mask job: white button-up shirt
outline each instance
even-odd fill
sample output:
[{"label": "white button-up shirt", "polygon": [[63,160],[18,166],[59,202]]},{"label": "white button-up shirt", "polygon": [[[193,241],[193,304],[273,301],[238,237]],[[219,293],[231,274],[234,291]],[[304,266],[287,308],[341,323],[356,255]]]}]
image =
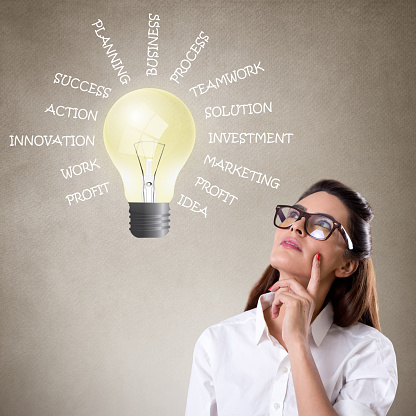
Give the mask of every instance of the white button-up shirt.
[{"label": "white button-up shirt", "polygon": [[[196,343],[186,409],[186,416],[293,416],[298,415],[290,362],[288,353],[269,332],[262,312],[271,305],[274,298],[274,293],[268,293],[260,296],[257,308],[250,310],[212,326],[205,330]],[[333,323],[333,309],[329,303],[312,323],[309,335],[309,345],[328,397],[338,415],[347,416],[376,416],[386,415],[394,399],[398,383],[396,358],[391,342],[377,330],[361,323],[357,323],[347,328],[339,327]]]}]

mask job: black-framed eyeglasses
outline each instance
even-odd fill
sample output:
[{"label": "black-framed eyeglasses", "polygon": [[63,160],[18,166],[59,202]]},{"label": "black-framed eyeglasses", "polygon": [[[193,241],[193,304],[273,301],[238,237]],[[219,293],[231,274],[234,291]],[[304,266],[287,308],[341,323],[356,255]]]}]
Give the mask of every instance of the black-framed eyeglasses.
[{"label": "black-framed eyeglasses", "polygon": [[279,228],[285,229],[289,228],[297,221],[304,217],[305,219],[305,232],[311,237],[318,240],[327,240],[337,228],[339,230],[349,249],[353,250],[353,245],[351,240],[343,226],[333,218],[327,214],[315,213],[310,213],[306,212],[297,206],[281,205],[277,205],[274,220],[274,225]]}]

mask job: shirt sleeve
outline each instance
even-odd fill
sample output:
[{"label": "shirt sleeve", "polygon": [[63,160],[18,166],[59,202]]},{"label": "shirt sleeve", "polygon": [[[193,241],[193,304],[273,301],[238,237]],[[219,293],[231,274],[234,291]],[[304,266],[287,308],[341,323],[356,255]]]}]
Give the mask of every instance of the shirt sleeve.
[{"label": "shirt sleeve", "polygon": [[194,351],[192,368],[187,400],[185,416],[218,416],[214,385],[210,361],[206,345],[204,345],[204,341],[206,333],[203,333],[196,343]]},{"label": "shirt sleeve", "polygon": [[390,341],[386,337],[379,339],[375,339],[356,354],[347,362],[344,375],[344,383],[334,405],[334,410],[341,416],[385,416],[392,404],[396,393],[398,381],[396,358],[393,347]]}]

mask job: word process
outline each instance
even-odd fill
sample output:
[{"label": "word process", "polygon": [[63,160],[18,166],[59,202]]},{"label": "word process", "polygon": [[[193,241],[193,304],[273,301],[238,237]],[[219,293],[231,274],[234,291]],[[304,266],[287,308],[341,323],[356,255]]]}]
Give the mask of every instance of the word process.
[{"label": "word process", "polygon": [[190,48],[186,54],[186,58],[181,61],[179,67],[175,69],[174,73],[171,75],[170,80],[174,81],[179,84],[178,76],[183,77],[188,71],[191,67],[193,60],[194,62],[201,51],[205,46],[209,39],[207,35],[206,36],[202,30],[196,39],[195,38],[195,43],[192,44]]}]

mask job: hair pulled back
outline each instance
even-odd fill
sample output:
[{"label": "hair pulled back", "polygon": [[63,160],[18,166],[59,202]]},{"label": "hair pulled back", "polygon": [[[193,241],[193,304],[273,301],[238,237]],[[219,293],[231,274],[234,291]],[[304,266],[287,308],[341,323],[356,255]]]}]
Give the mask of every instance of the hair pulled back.
[{"label": "hair pulled back", "polygon": [[[380,330],[377,299],[375,274],[371,258],[372,246],[370,223],[374,215],[372,210],[367,202],[361,195],[345,185],[335,180],[322,180],[314,184],[301,195],[298,201],[314,193],[323,191],[335,196],[348,208],[349,214],[348,232],[353,244],[353,250],[346,249],[345,256],[351,260],[355,259],[359,262],[357,270],[347,278],[336,278],[327,296],[325,304],[330,301],[334,310],[334,323],[342,327],[347,327],[357,322],[361,322]],[[245,310],[255,308],[259,297],[268,291],[268,288],[278,280],[280,275],[278,270],[269,265],[259,280],[251,290]]]}]

